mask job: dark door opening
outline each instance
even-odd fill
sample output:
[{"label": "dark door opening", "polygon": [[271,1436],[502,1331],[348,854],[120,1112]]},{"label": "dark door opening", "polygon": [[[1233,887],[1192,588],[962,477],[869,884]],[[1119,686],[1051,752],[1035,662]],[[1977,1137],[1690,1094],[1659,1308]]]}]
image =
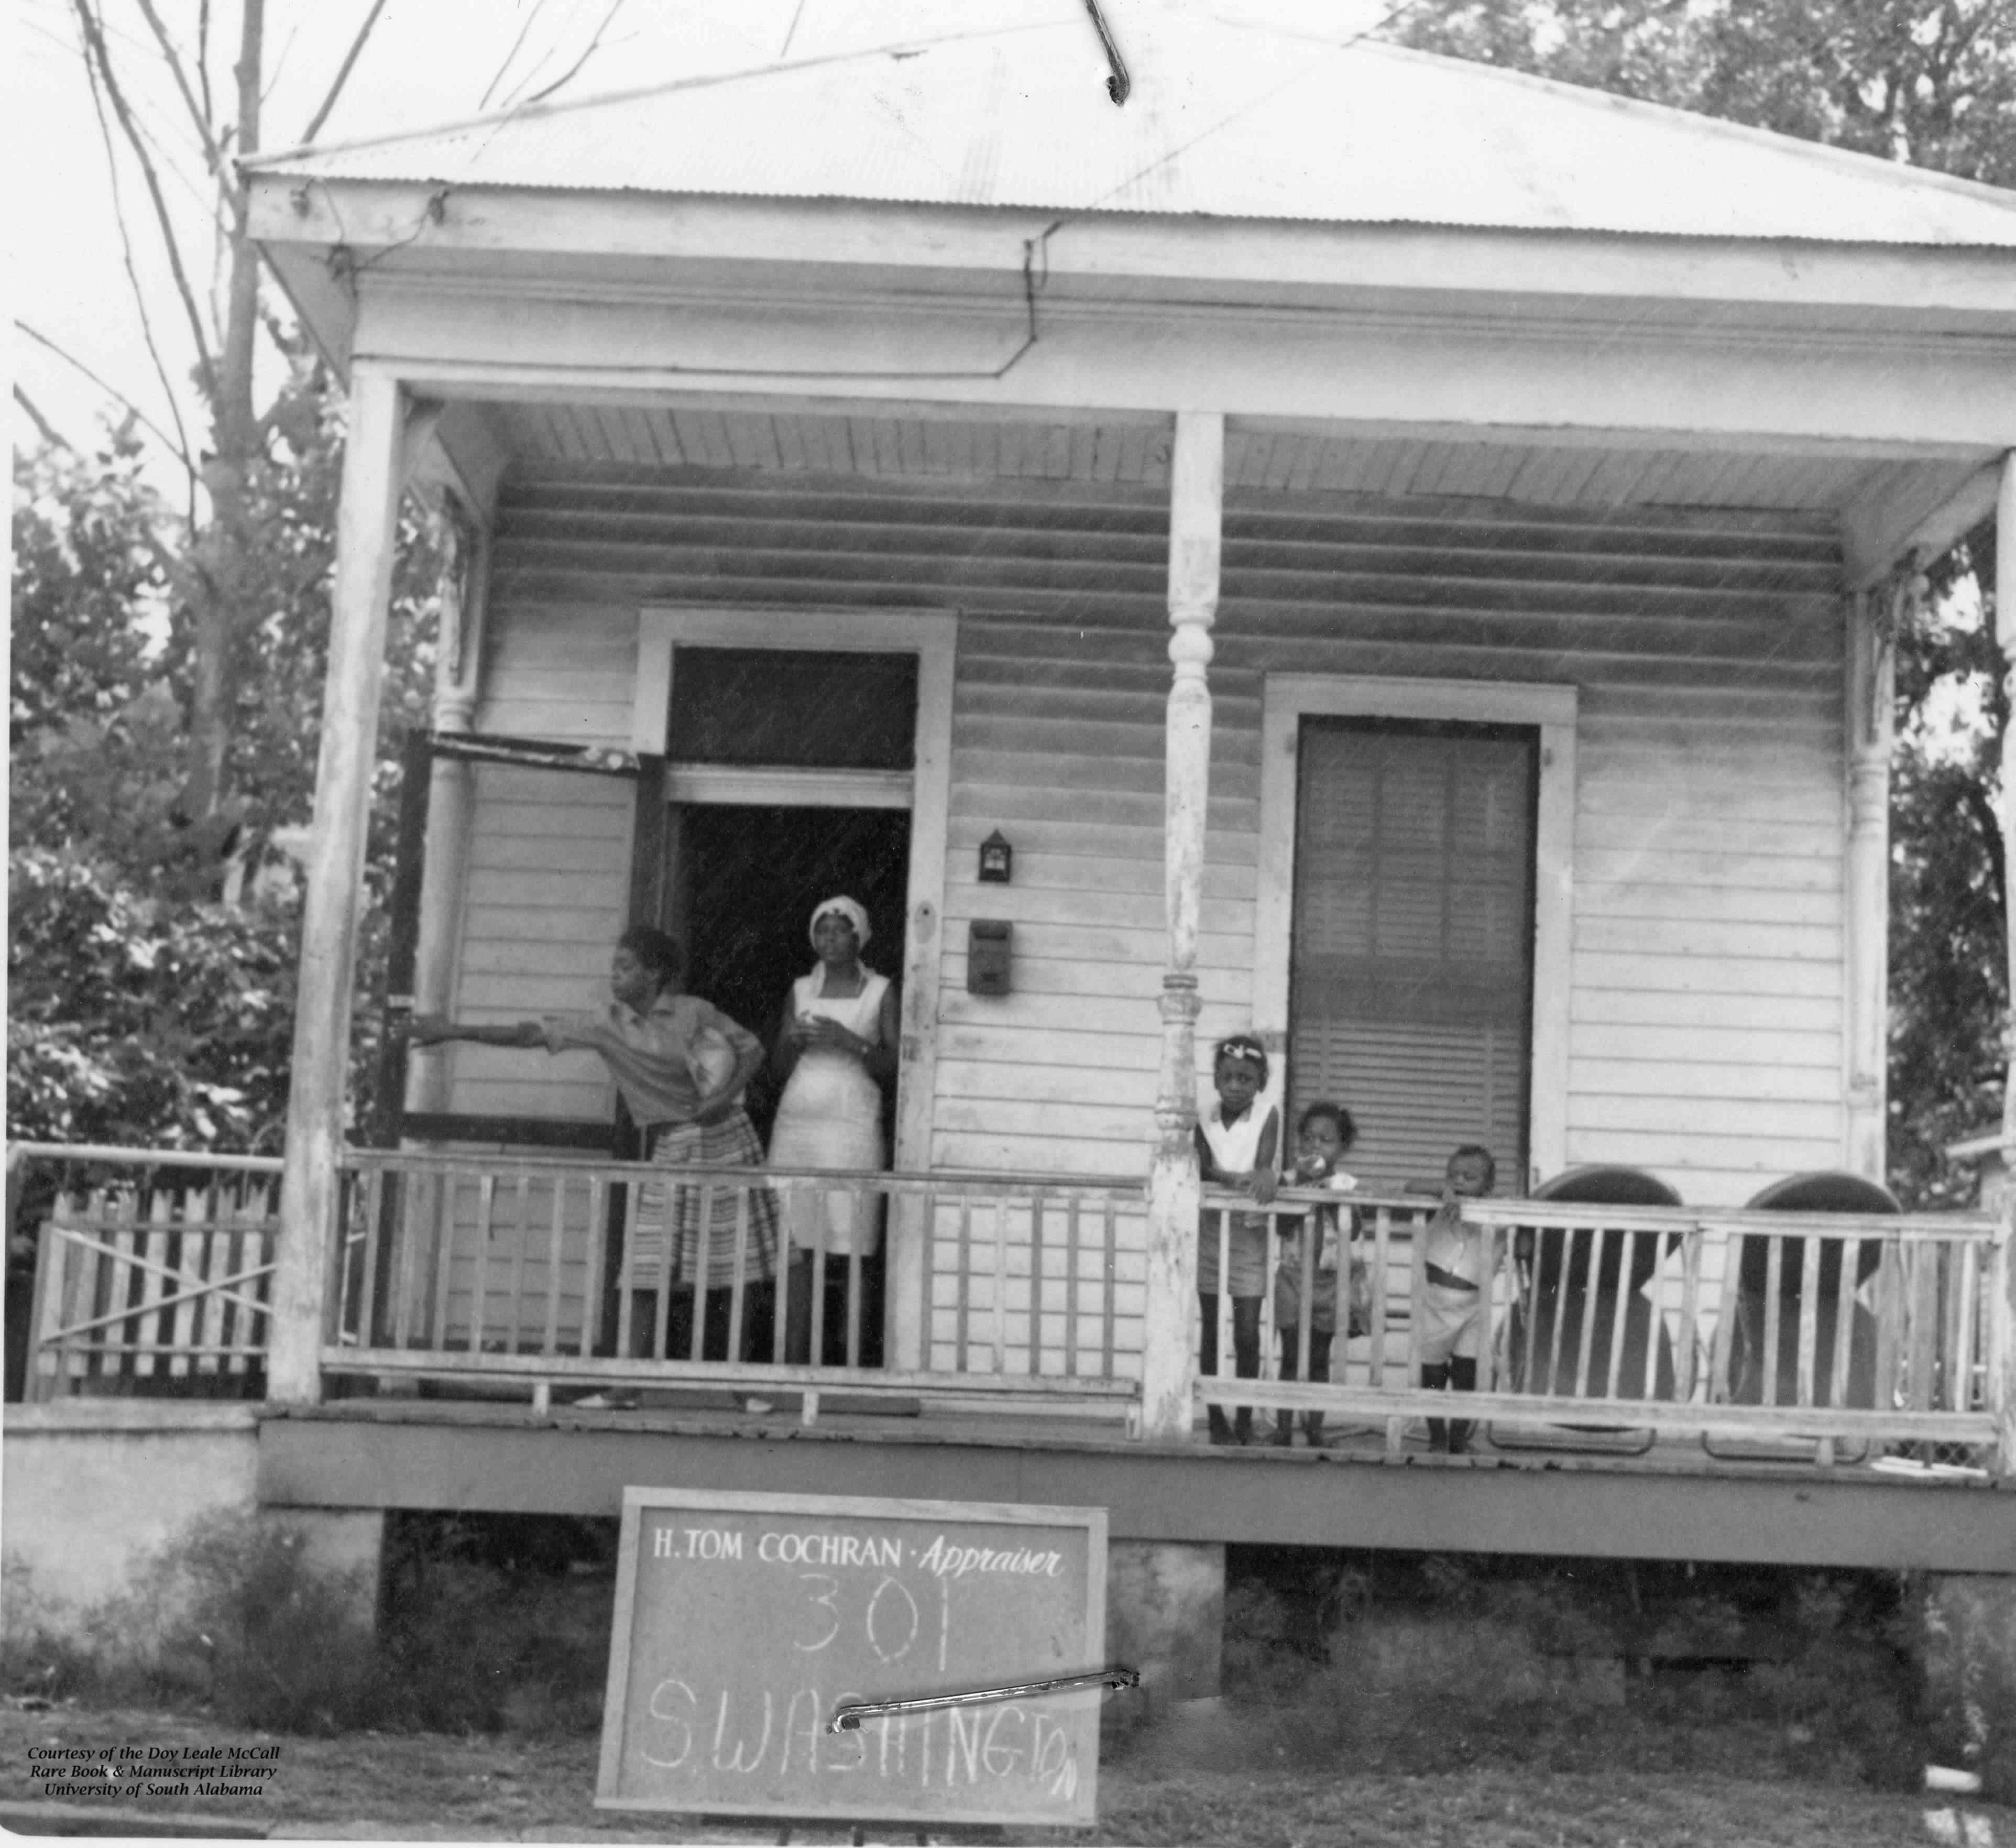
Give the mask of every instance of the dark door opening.
[{"label": "dark door opening", "polygon": [[[692,805],[673,809],[668,927],[687,944],[689,989],[771,1044],[794,980],[814,964],[808,930],[815,905],[837,894],[851,896],[867,910],[872,933],[862,960],[866,966],[899,982],[904,966],[911,816],[907,810]],[[862,1260],[859,1338],[862,1364],[881,1364],[886,1237],[874,1255]],[[845,1263],[828,1267],[822,1352],[833,1356],[846,1352]],[[747,1106],[767,1145],[779,1093],[767,1072],[751,1088]],[[893,1146],[895,1100],[891,1090],[884,1097],[884,1146]]]}]

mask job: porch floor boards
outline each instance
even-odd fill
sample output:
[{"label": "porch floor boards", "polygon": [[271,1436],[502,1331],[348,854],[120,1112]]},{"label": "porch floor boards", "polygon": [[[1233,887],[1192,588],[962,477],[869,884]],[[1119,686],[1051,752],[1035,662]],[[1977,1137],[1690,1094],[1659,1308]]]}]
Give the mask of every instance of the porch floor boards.
[{"label": "porch floor boards", "polygon": [[1861,1476],[1921,1488],[1971,1489],[2003,1486],[1945,1476],[1901,1478],[1851,1459],[1826,1466],[1789,1454],[1711,1455],[1696,1436],[1664,1435],[1640,1452],[1581,1444],[1571,1430],[1499,1446],[1479,1432],[1469,1453],[1453,1457],[1430,1451],[1425,1436],[1407,1436],[1399,1455],[1388,1455],[1384,1432],[1369,1425],[1332,1424],[1322,1450],[1277,1448],[1258,1441],[1247,1446],[1208,1445],[1201,1415],[1190,1446],[1154,1445],[1128,1437],[1108,1407],[1042,1414],[840,1405],[846,1392],[824,1393],[815,1425],[802,1425],[795,1394],[775,1395],[769,1412],[747,1412],[736,1402],[747,1394],[723,1391],[646,1394],[665,1403],[603,1409],[557,1403],[547,1410],[501,1400],[419,1397],[347,1398],[311,1407],[255,1407],[261,1418],[535,1431],[574,1431],[672,1436],[982,1447],[1166,1457],[1197,1462],[1374,1465],[1386,1468],[1756,1478],[1761,1476],[1803,1482]]}]

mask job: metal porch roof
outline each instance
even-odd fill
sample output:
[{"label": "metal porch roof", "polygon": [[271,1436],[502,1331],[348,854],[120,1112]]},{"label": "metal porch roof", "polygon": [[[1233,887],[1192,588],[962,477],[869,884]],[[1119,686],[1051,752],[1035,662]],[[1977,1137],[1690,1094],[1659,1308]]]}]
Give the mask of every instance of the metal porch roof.
[{"label": "metal porch roof", "polygon": [[1031,0],[1032,24],[558,102],[423,131],[262,157],[255,170],[290,177],[545,190],[828,200],[1273,220],[1929,246],[2016,248],[2016,193],[1605,94],[1312,29],[1315,11],[1298,0],[1251,0],[1245,16],[1144,5],[1115,20],[1135,86],[1124,107],[1107,98],[1104,62],[1079,0]]}]

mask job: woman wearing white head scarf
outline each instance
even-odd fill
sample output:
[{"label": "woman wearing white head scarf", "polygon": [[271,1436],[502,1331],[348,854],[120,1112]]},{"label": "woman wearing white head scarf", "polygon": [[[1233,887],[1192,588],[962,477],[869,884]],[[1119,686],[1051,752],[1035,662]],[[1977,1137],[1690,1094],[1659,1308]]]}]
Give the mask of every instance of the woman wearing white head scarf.
[{"label": "woman wearing white head scarf", "polygon": [[[794,982],[772,1050],[772,1069],[784,1086],[772,1131],[769,1158],[774,1168],[809,1167],[880,1170],[887,1164],[882,1129],[882,1089],[895,1075],[899,1028],[896,990],[887,978],[865,967],[859,957],[872,933],[864,908],[844,895],[824,900],[812,913],[808,935],[819,960],[812,971]],[[870,1197],[794,1189],[784,1197],[786,1241],[790,1252],[786,1358],[799,1363],[810,1358],[815,1252],[823,1249],[850,1284],[855,1269],[847,1259],[873,1255],[880,1241],[880,1202]],[[849,1355],[825,1351],[823,1363],[842,1363]]]}]

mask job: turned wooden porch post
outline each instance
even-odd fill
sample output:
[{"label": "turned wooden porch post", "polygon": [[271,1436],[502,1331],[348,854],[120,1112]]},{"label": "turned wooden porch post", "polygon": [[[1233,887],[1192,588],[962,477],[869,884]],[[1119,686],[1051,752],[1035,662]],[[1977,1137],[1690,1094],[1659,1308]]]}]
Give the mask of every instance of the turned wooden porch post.
[{"label": "turned wooden porch post", "polygon": [[336,1247],[339,1154],[343,1141],[353,975],[401,469],[401,394],[395,379],[358,367],[352,380],[337,524],[337,555],[312,832],[308,863],[283,1173],[280,1236],[272,1288],[268,1397],[278,1403],[313,1403],[320,1397],[319,1354]]},{"label": "turned wooden porch post", "polygon": [[[2007,1065],[2001,1129],[2004,1183],[2003,1207],[2005,1241],[2001,1259],[2002,1281],[1999,1310],[2000,1378],[1989,1382],[2000,1425],[2000,1467],[2004,1475],[2016,1475],[2016,902],[2005,903],[2009,1007],[2005,1019]],[[1996,503],[1995,585],[1996,639],[2006,669],[2005,689],[2011,701],[2011,717],[2003,733],[2001,758],[2001,820],[2006,885],[2016,884],[2016,449],[2003,455]]]},{"label": "turned wooden porch post", "polygon": [[[1852,596],[1848,601],[1848,828],[1845,874],[1848,1085],[1844,1167],[1881,1185],[1887,1175],[1887,1072],[1889,815],[1894,724],[1894,623],[1903,593],[1902,580]],[[1901,568],[1915,573],[1915,560]]]},{"label": "turned wooden porch post", "polygon": [[1222,413],[1181,412],[1176,416],[1172,462],[1168,597],[1173,677],[1166,711],[1165,899],[1169,943],[1161,1004],[1164,1037],[1156,1109],[1157,1139],[1150,1181],[1143,1381],[1143,1436],[1152,1439],[1186,1440],[1192,1430],[1194,1374],[1190,1327],[1196,1288],[1196,1233],[1200,1189],[1193,1137],[1197,1106],[1195,1028],[1200,1006],[1195,970],[1208,794],[1211,704],[1206,674],[1219,587],[1224,427]]}]

